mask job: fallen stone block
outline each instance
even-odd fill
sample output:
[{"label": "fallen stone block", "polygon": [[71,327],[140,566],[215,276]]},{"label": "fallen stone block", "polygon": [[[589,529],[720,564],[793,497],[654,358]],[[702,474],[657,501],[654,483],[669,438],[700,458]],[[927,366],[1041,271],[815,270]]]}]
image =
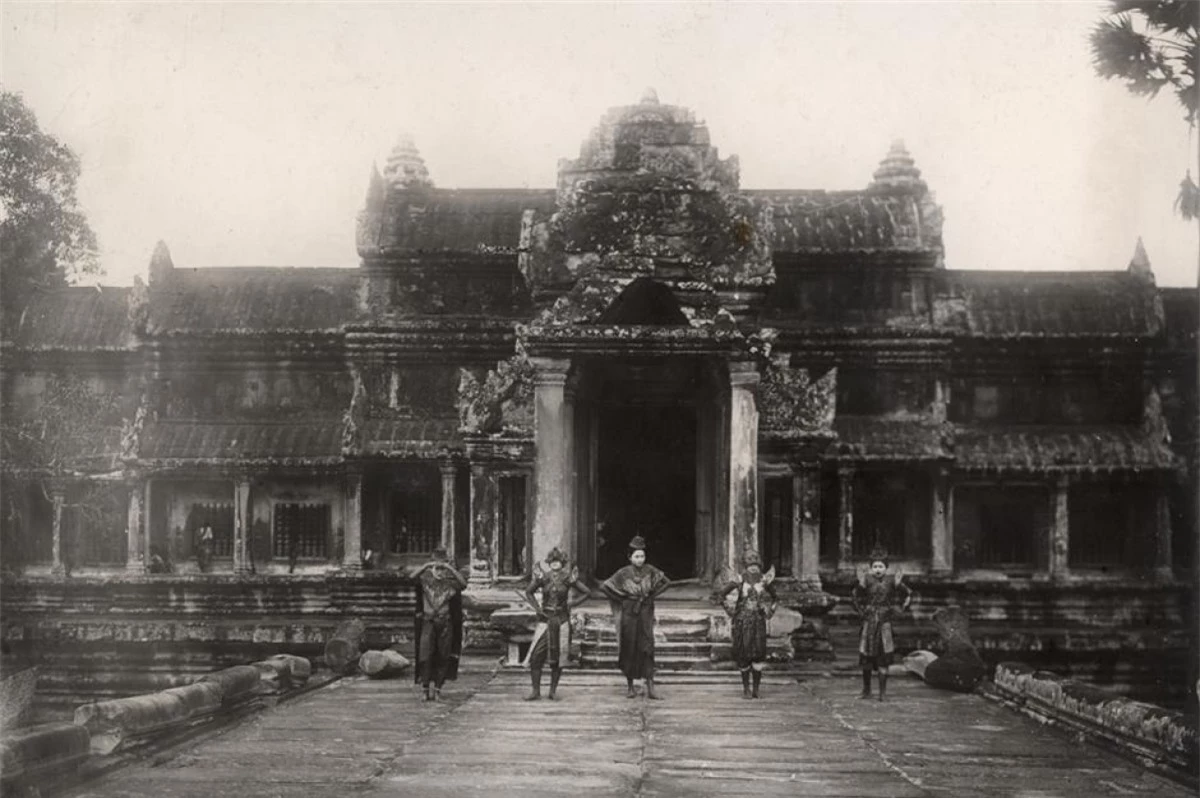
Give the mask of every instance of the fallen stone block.
[{"label": "fallen stone block", "polygon": [[90,748],[93,753],[104,755],[112,754],[129,738],[142,735],[183,722],[190,716],[188,706],[180,696],[162,692],[87,704],[77,708],[74,717],[74,724],[85,728],[90,736]]},{"label": "fallen stone block", "polygon": [[219,684],[222,690],[222,701],[227,704],[256,690],[260,680],[260,670],[251,665],[241,665],[214,672],[201,677],[198,681]]},{"label": "fallen stone block", "polygon": [[178,697],[184,704],[188,711],[189,717],[202,714],[208,714],[216,711],[221,707],[223,699],[223,689],[219,683],[201,681],[189,685],[162,690],[162,693]]},{"label": "fallen stone block", "polygon": [[371,679],[381,679],[392,678],[402,675],[411,665],[410,661],[398,652],[390,649],[385,650],[372,650],[364,652],[359,659],[359,670]]},{"label": "fallen stone block", "polygon": [[284,654],[279,654],[251,664],[259,672],[260,684],[269,690],[284,690],[302,686],[311,678],[312,667],[311,663],[307,658]]},{"label": "fallen stone block", "polygon": [[326,666],[335,673],[344,673],[356,665],[361,654],[365,628],[364,624],[359,619],[352,619],[339,625],[325,645],[324,656]]},{"label": "fallen stone block", "polygon": [[937,655],[930,651],[922,650],[918,650],[910,653],[904,657],[903,665],[907,671],[914,674],[923,679],[929,664],[937,659]]},{"label": "fallen stone block", "polygon": [[72,769],[90,755],[90,735],[85,727],[71,723],[57,722],[7,731],[0,740],[0,772],[5,783],[20,779],[36,779],[44,774]]}]

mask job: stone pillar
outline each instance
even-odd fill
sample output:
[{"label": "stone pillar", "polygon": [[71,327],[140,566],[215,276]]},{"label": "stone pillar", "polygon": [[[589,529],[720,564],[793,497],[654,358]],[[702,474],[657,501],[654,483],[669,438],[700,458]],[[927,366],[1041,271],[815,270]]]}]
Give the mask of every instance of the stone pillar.
[{"label": "stone pillar", "polygon": [[798,467],[793,476],[793,543],[794,561],[793,572],[802,582],[819,584],[820,510],[820,497],[821,483],[819,466],[815,464],[805,464]]},{"label": "stone pillar", "polygon": [[1052,496],[1052,509],[1049,545],[1048,567],[1051,577],[1068,576],[1069,569],[1069,478],[1063,474],[1057,478]]},{"label": "stone pillar", "polygon": [[143,548],[145,541],[143,530],[145,512],[143,508],[143,500],[147,489],[139,482],[135,482],[130,488],[127,515],[127,556],[126,571],[130,573],[145,573],[149,552]]},{"label": "stone pillar", "polygon": [[471,541],[471,553],[469,583],[473,586],[485,586],[491,583],[492,577],[491,565],[494,559],[497,485],[489,469],[484,464],[474,463],[470,465]]},{"label": "stone pillar", "polygon": [[249,541],[251,521],[250,490],[250,480],[246,477],[239,477],[234,482],[234,511],[233,568],[235,573],[242,574],[246,573],[250,570],[249,549]]},{"label": "stone pillar", "polygon": [[65,568],[63,560],[62,519],[65,497],[65,489],[61,486],[53,486],[51,490],[52,508],[52,573],[56,575],[65,575]]},{"label": "stone pillar", "polygon": [[754,363],[734,362],[730,365],[729,450],[729,519],[727,565],[736,571],[740,563],[741,554],[748,544],[756,545],[758,540],[757,456],[758,452],[758,413],[756,405],[756,391],[761,377]]},{"label": "stone pillar", "polygon": [[838,571],[853,572],[855,568],[853,549],[853,543],[854,467],[844,466],[838,469],[839,502],[838,506],[839,514],[839,534],[837,567]]},{"label": "stone pillar", "polygon": [[357,571],[362,569],[362,517],[363,513],[362,496],[363,475],[352,470],[344,476],[344,515],[342,568],[347,571]]},{"label": "stone pillar", "polygon": [[931,517],[930,521],[931,569],[933,573],[951,573],[953,569],[953,527],[951,515],[947,472],[939,467],[933,473],[931,479]]},{"label": "stone pillar", "polygon": [[573,411],[568,405],[565,388],[570,361],[534,358],[535,374],[535,512],[531,550],[528,557],[529,563],[542,561],[552,548],[558,547],[565,552],[572,550],[574,543],[574,509],[571,503],[573,497],[574,463],[569,459],[573,452]]},{"label": "stone pillar", "polygon": [[450,557],[454,558],[456,531],[455,527],[456,509],[456,481],[457,469],[453,463],[441,463],[439,467],[441,475],[441,543]]},{"label": "stone pillar", "polygon": [[1172,580],[1174,573],[1173,567],[1172,528],[1169,498],[1165,486],[1160,486],[1157,490],[1155,500],[1155,519],[1156,541],[1154,568],[1156,577],[1162,580]]}]

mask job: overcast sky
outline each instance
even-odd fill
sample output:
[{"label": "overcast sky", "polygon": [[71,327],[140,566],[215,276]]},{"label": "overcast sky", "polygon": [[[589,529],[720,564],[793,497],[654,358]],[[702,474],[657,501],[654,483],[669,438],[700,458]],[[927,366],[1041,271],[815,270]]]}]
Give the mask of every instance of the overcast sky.
[{"label": "overcast sky", "polygon": [[706,121],[721,155],[739,155],[743,188],[862,188],[894,138],[903,138],[944,208],[947,265],[954,269],[1124,269],[1141,234],[1161,285],[1196,285],[1197,227],[1174,216],[1171,203],[1196,151],[1173,96],[1142,100],[1093,75],[1086,35],[1105,7],[1095,3],[910,3],[498,5],[336,4],[85,4],[4,2],[0,81],[24,96],[44,127],[82,157],[81,201],[99,238],[108,283],[123,284],[144,273],[156,240],[166,239],[178,267],[226,265],[354,266],[354,226],[373,160],[382,163],[400,131],[411,132],[439,187],[553,187],[558,158],[578,156],[579,145],[607,107],[634,103],[651,86],[663,102],[688,106]]}]

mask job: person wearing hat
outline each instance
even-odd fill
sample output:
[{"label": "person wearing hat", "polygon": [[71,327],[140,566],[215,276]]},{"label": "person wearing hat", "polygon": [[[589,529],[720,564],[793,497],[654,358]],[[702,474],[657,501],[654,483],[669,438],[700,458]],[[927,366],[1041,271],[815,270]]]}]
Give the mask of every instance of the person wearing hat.
[{"label": "person wearing hat", "polygon": [[659,699],[654,687],[654,599],[668,588],[670,581],[662,571],[646,562],[646,543],[640,535],[630,541],[628,548],[629,565],[622,567],[600,586],[611,602],[614,625],[618,639],[618,665],[627,680],[627,698],[636,697],[634,679],[645,679],[647,699]]},{"label": "person wearing hat", "polygon": [[749,547],[743,556],[743,571],[737,578],[726,583],[720,591],[723,606],[730,616],[733,657],[740,671],[744,699],[759,698],[759,691],[767,653],[767,622],[774,614],[778,600],[772,584],[775,575],[773,567],[764,575],[760,554]]},{"label": "person wearing hat", "polygon": [[[532,691],[526,700],[538,700],[541,696],[540,690],[542,671],[548,660],[550,667],[551,677],[548,699],[557,700],[557,690],[562,670],[561,663],[568,657],[570,640],[570,611],[589,598],[588,588],[579,579],[578,568],[566,568],[566,556],[556,547],[546,556],[546,570],[535,564],[533,576],[525,592],[526,599],[537,613],[538,623],[528,656],[531,672]],[[575,599],[570,598],[572,587],[578,592]],[[540,588],[541,594],[540,605],[536,593]]]},{"label": "person wearing hat", "polygon": [[879,546],[870,553],[868,562],[869,570],[855,587],[852,594],[852,604],[862,618],[859,653],[859,661],[862,668],[863,688],[860,698],[867,699],[871,694],[871,670],[877,671],[879,684],[878,701],[884,701],[887,681],[887,669],[891,665],[894,653],[892,620],[908,608],[912,600],[912,591],[893,574],[888,573],[888,554]]},{"label": "person wearing hat", "polygon": [[425,701],[439,701],[444,681],[456,679],[462,640],[462,615],[461,594],[467,585],[465,578],[449,564],[446,548],[438,546],[433,552],[431,560],[420,567],[413,575],[418,584],[416,614],[415,618],[416,660],[415,678],[423,685]]}]

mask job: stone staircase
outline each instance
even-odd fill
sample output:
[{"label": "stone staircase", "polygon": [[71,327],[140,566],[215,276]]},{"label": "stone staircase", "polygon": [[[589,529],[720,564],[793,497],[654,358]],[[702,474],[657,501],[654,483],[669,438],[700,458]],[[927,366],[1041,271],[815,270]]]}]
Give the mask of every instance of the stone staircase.
[{"label": "stone staircase", "polygon": [[[705,602],[687,601],[659,601],[656,607],[656,665],[661,671],[674,672],[723,671],[736,669],[732,660],[729,620],[724,611]],[[590,609],[582,612],[583,624],[578,661],[582,669],[617,669],[618,645],[612,617],[608,610]],[[787,633],[768,638],[768,661],[787,665],[789,670],[798,669],[805,663],[793,662],[793,637]]]}]

